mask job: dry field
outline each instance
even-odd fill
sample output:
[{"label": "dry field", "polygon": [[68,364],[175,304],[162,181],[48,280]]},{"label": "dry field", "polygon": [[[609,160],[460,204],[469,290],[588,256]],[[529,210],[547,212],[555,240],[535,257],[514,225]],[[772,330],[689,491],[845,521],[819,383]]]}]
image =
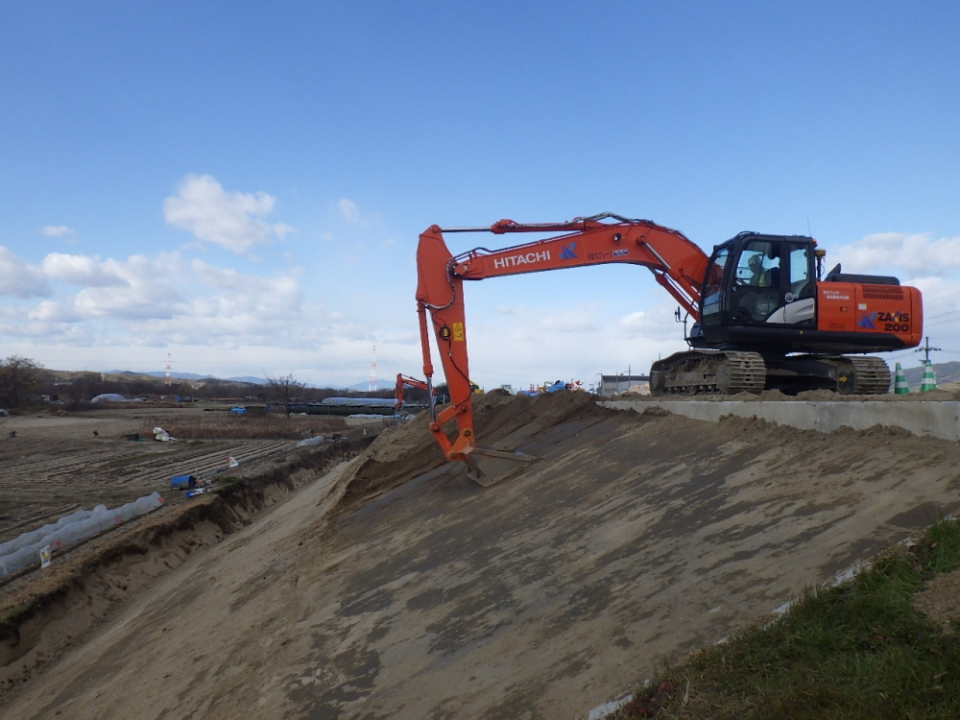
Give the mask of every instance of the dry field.
[{"label": "dry field", "polygon": [[[226,467],[231,456],[241,463],[238,473],[254,460],[289,451],[299,439],[342,429],[341,419],[314,417],[248,417],[200,408],[157,408],[139,404],[75,414],[38,414],[0,418],[0,543],[79,508],[89,509],[98,503],[112,507],[158,490],[167,502],[178,500],[177,494],[170,492],[170,476],[185,474],[200,475]],[[157,426],[165,428],[178,441],[169,443],[153,441],[152,429]]]}]

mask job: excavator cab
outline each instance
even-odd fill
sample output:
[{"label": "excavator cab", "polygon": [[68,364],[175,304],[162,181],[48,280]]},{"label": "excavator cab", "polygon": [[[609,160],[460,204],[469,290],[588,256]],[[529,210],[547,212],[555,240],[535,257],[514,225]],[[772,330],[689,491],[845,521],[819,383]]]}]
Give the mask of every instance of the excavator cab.
[{"label": "excavator cab", "polygon": [[[701,317],[694,347],[724,347],[749,342],[761,332],[770,343],[771,330],[778,329],[780,345],[789,345],[787,338],[815,325],[815,302],[816,284],[814,279],[815,241],[810,237],[761,235],[754,233],[743,233],[715,248],[709,260],[701,295]],[[789,351],[784,347],[780,348],[775,337],[773,350]]]},{"label": "excavator cab", "polygon": [[918,290],[901,286],[895,277],[841,274],[838,269],[821,279],[818,272],[823,255],[812,238],[801,236],[773,236],[747,232],[715,247],[708,261],[701,288],[700,319],[687,339],[694,351],[676,354],[653,365],[651,387],[660,392],[692,391],[751,392],[774,388],[790,393],[823,388],[847,394],[876,394],[888,391],[889,370],[882,358],[850,356],[912,347],[919,343],[921,300]]}]

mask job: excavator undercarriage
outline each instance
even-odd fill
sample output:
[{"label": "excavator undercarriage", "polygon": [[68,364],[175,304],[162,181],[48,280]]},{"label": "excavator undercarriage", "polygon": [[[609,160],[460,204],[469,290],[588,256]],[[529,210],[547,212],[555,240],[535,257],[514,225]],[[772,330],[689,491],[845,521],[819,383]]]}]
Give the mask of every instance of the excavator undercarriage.
[{"label": "excavator undercarriage", "polygon": [[888,393],[890,385],[890,369],[880,357],[862,357],[809,355],[767,356],[754,352],[701,349],[678,353],[653,363],[651,370],[650,388],[653,395],[668,395],[760,393],[764,390],[776,389],[789,394],[810,390],[824,389],[844,394],[871,395]]}]

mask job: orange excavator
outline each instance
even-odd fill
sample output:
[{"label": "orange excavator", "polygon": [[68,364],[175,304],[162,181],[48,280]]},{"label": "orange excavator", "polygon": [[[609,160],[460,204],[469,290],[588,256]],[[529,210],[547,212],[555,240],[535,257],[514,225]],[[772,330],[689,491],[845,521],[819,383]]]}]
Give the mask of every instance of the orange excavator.
[{"label": "orange excavator", "polygon": [[396,380],[395,397],[395,411],[402,410],[404,403],[404,390],[406,386],[426,391],[432,396],[435,392],[430,384],[424,381],[408,376],[401,374],[397,374]]},{"label": "orange excavator", "polygon": [[[653,363],[650,374],[651,394],[740,393],[777,389],[789,393],[823,388],[845,394],[876,394],[889,392],[890,371],[883,359],[860,354],[912,348],[920,344],[922,332],[922,301],[920,292],[893,277],[842,273],[840,265],[823,275],[824,252],[811,237],[743,232],[715,247],[709,256],[680,232],[646,220],[634,220],[608,213],[559,223],[523,224],[504,219],[488,227],[443,228],[433,225],[420,235],[417,253],[418,283],[416,292],[426,384],[432,388],[433,367],[428,337],[435,336],[452,402],[439,412],[432,402],[430,429],[449,461],[465,461],[478,481],[503,479],[480,467],[484,458],[527,463],[528,458],[478,447],[474,437],[463,288],[464,281],[609,263],[646,266],[694,322],[686,341],[690,348]],[[523,233],[562,233],[553,237],[498,250],[477,248],[453,257],[445,243],[443,234],[460,232]],[[449,434],[443,427],[455,421],[456,431]]]}]

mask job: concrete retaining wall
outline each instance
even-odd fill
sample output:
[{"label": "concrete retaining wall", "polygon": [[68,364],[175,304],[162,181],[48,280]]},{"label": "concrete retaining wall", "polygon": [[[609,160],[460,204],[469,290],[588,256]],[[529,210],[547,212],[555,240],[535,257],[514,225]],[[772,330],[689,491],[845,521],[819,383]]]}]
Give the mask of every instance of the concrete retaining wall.
[{"label": "concrete retaining wall", "polygon": [[628,409],[642,412],[646,407],[657,406],[675,414],[697,419],[717,422],[724,415],[752,417],[784,425],[830,433],[844,425],[859,430],[879,425],[903,428],[918,436],[930,436],[952,441],[960,441],[960,401],[915,401],[825,402],[789,401],[710,401],[649,399],[603,401],[601,405],[616,409]]}]

